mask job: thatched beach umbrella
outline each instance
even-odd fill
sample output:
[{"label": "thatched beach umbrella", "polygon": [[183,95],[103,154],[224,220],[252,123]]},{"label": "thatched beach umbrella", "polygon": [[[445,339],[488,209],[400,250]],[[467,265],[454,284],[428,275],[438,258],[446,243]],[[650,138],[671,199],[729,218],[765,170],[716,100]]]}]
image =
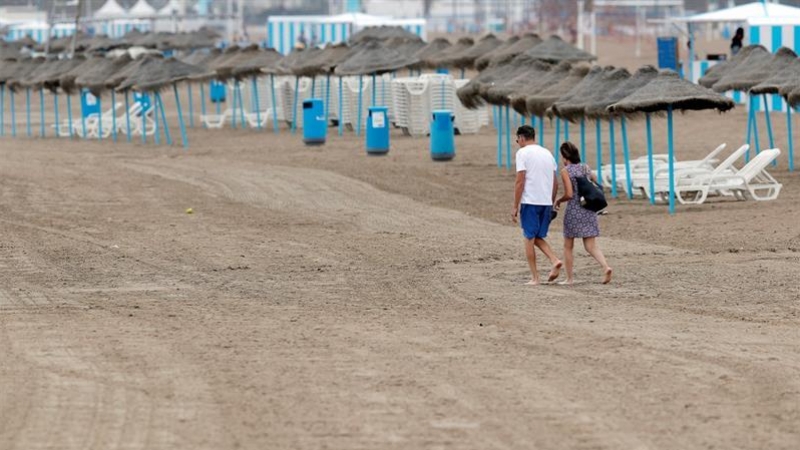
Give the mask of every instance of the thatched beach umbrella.
[{"label": "thatched beach umbrella", "polygon": [[560,37],[554,35],[525,52],[528,56],[553,62],[569,61],[571,62],[594,61],[597,57],[589,53],[579,49],[563,41]]},{"label": "thatched beach umbrella", "polygon": [[480,71],[485,70],[488,66],[501,63],[508,61],[521,54],[526,52],[542,42],[541,38],[537,34],[529,33],[514,41],[510,39],[506,41],[507,45],[504,45],[482,56],[475,61],[475,68]]},{"label": "thatched beach umbrella", "polygon": [[[98,99],[99,104],[103,93],[106,89],[106,85],[107,79],[132,62],[132,58],[126,53],[122,56],[114,59],[108,58],[99,58],[82,73],[75,78],[74,85],[82,91],[87,90]],[[114,91],[111,91],[112,129],[112,136],[115,143],[117,138],[116,115],[116,103]],[[103,120],[98,120],[99,132],[99,138],[102,139],[103,131]]]},{"label": "thatched beach umbrella", "polygon": [[[665,70],[644,86],[618,102],[608,107],[611,113],[625,114],[638,113],[650,113],[667,111],[668,131],[669,202],[669,214],[674,214],[675,210],[673,124],[673,110],[679,110],[683,111],[713,109],[723,112],[732,109],[735,105],[733,101],[711,90],[682,79],[673,71]],[[648,163],[652,165],[652,153],[648,153]],[[650,177],[652,187],[654,183],[651,170]]]},{"label": "thatched beach umbrella", "polygon": [[555,83],[537,92],[524,93],[525,91],[518,96],[512,97],[512,106],[520,113],[534,116],[543,117],[546,110],[552,106],[556,101],[565,96],[577,86],[586,76],[590,70],[590,66],[582,65],[573,68],[571,63],[561,63],[553,69],[554,74],[557,73],[564,77],[557,83]]},{"label": "thatched beach umbrella", "polygon": [[484,100],[483,95],[498,81],[512,78],[527,70],[531,67],[541,66],[543,64],[549,66],[549,63],[535,59],[523,54],[516,57],[506,64],[501,64],[494,66],[490,66],[473,78],[466,84],[457,90],[457,95],[464,106],[470,109],[476,109],[484,104]]},{"label": "thatched beach umbrella", "polygon": [[585,117],[587,107],[591,106],[595,102],[602,98],[607,92],[602,89],[615,89],[619,82],[630,77],[630,73],[624,68],[617,68],[613,66],[607,66],[597,70],[592,70],[580,85],[582,92],[573,92],[571,96],[565,99],[561,99],[553,104],[551,111],[553,115],[576,123],[581,117]]},{"label": "thatched beach umbrella", "polygon": [[[171,144],[171,140],[164,110],[163,102],[160,95],[160,91],[172,85],[177,107],[182,139],[184,148],[189,148],[177,86],[178,82],[188,80],[193,77],[200,78],[207,74],[209,70],[184,63],[173,58],[169,58],[159,61],[155,58],[149,58],[138,66],[138,70],[119,85],[118,90],[125,90],[134,89],[141,92],[151,92],[155,95],[156,109],[160,108],[167,143]],[[156,139],[158,139],[158,131],[156,131]]]},{"label": "thatched beach umbrella", "polygon": [[[13,109],[13,95],[35,72],[46,60],[43,58],[32,58],[18,61],[15,65],[10,65],[5,73],[0,78],[0,84],[4,84],[8,87],[11,94],[12,107]],[[32,136],[31,127],[30,88],[26,88],[26,128],[28,137]],[[16,136],[14,113],[12,108],[12,134]]]},{"label": "thatched beach umbrella", "polygon": [[[7,80],[12,78],[18,69],[19,61],[11,59],[6,59],[1,61],[0,62],[0,136],[4,136],[4,100]],[[12,136],[16,137],[16,121],[15,110],[14,91],[9,89],[10,100],[10,108],[12,128]]]},{"label": "thatched beach umbrella", "polygon": [[394,38],[410,39],[419,38],[418,36],[410,32],[399,26],[390,26],[385,25],[381,26],[375,26],[367,27],[351,36],[349,40],[351,44],[355,44],[371,40],[383,41]]},{"label": "thatched beach umbrella", "polygon": [[45,88],[54,93],[54,102],[56,133],[59,134],[59,114],[57,88],[57,80],[60,75],[78,64],[83,63],[81,58],[76,60],[70,59],[57,59],[53,58],[47,60],[36,69],[21,85],[28,89],[38,90],[40,95],[40,118],[41,124],[40,135],[44,136],[45,132],[44,99],[44,92]]},{"label": "thatched beach umbrella", "polygon": [[420,70],[428,58],[435,55],[452,46],[452,44],[445,38],[436,38],[420,49],[412,55],[413,59],[419,60],[419,62],[408,67],[411,70]]},{"label": "thatched beach umbrella", "polygon": [[474,67],[475,60],[491,52],[500,46],[504,42],[492,34],[489,34],[481,39],[472,46],[457,53],[451,54],[440,62],[441,65],[447,67],[453,67],[457,69],[461,69],[461,77],[463,78],[465,69]]},{"label": "thatched beach umbrella", "polygon": [[[444,47],[440,52],[430,52],[422,58],[420,58],[421,62],[427,67],[432,69],[445,67],[444,62],[453,56],[458,54],[473,46],[475,41],[469,37],[462,37],[454,44],[448,47]],[[418,54],[414,56],[420,57]]]},{"label": "thatched beach umbrella", "polygon": [[[257,76],[264,74],[265,70],[269,70],[276,67],[284,56],[273,49],[266,49],[250,54],[248,58],[239,57],[235,62],[235,66],[232,71],[232,75],[235,80],[238,87],[239,82],[247,78],[251,79],[253,94],[252,98],[255,102],[255,111],[258,127],[261,128],[261,109],[259,103],[259,99],[257,83]],[[277,111],[275,108],[275,101],[273,96],[273,121],[277,125]],[[239,99],[240,109],[243,109],[243,102],[241,96],[241,90],[237,89]],[[274,92],[274,84],[271,91]]]},{"label": "thatched beach umbrella", "polygon": [[705,74],[698,80],[698,84],[704,87],[710,88],[729,72],[732,70],[748,57],[752,51],[766,51],[766,48],[760,45],[749,45],[744,47],[735,55],[731,59],[715,65],[709,68]]},{"label": "thatched beach umbrella", "polygon": [[359,75],[358,126],[356,135],[360,135],[362,119],[362,105],[363,75],[372,75],[372,101],[374,107],[376,95],[376,75],[392,72],[419,62],[412,57],[406,57],[393,49],[385,47],[376,41],[368,41],[360,50],[344,61],[338,64],[334,71],[338,75]]},{"label": "thatched beach umbrella", "polygon": [[[603,90],[605,94],[595,98],[593,102],[586,108],[586,117],[597,121],[604,119],[609,122],[610,136],[610,144],[612,195],[616,198],[616,164],[614,138],[614,128],[615,114],[610,114],[607,107],[625,98],[644,86],[658,76],[658,68],[648,65],[639,69],[631,76],[618,83],[616,88],[609,86]],[[627,187],[626,191],[629,198],[632,194],[629,152],[626,119],[626,115],[619,115],[622,133],[623,153]],[[602,179],[602,165],[598,165],[598,177]],[[652,147],[652,137],[648,135],[647,147]]]},{"label": "thatched beach umbrella", "polygon": [[496,55],[504,51],[515,44],[520,40],[520,36],[511,36],[494,49],[490,54],[485,54],[476,59],[474,63],[474,67],[479,71],[483,70],[488,66],[491,59],[493,55]]}]

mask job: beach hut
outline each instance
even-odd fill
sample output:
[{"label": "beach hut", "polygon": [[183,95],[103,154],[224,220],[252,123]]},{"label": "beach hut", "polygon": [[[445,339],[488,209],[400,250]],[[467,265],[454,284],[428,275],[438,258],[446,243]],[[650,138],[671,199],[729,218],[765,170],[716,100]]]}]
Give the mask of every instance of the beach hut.
[{"label": "beach hut", "polygon": [[94,12],[93,17],[96,19],[122,19],[127,15],[128,11],[124,8],[115,0],[107,0],[99,9]]},{"label": "beach hut", "polygon": [[[667,132],[669,187],[669,214],[675,214],[675,200],[673,126],[673,111],[683,111],[713,109],[723,112],[732,109],[735,105],[732,100],[706,88],[680,78],[678,74],[669,70],[664,70],[644,86],[618,102],[608,107],[609,112],[617,114],[653,113],[666,112],[667,116]],[[652,168],[652,153],[648,150],[648,164]]]}]

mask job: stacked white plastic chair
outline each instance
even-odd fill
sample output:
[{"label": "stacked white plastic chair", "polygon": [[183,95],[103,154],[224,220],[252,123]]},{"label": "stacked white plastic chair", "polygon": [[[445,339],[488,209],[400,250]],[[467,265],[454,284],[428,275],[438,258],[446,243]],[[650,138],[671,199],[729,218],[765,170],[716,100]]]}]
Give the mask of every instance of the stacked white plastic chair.
[{"label": "stacked white plastic chair", "polygon": [[[489,116],[488,107],[485,105],[473,110],[466,108],[456,96],[455,103],[455,122],[454,126],[458,130],[460,134],[474,134],[478,133],[481,127],[489,124]],[[456,90],[467,84],[471,80],[463,79],[459,79],[454,81]]]}]

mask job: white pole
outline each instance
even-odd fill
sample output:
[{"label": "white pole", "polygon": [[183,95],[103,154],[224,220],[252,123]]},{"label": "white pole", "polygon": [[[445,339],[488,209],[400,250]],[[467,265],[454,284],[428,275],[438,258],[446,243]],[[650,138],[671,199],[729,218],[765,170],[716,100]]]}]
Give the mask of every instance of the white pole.
[{"label": "white pole", "polygon": [[584,51],[584,12],[585,0],[578,0],[577,5],[577,48]]},{"label": "white pole", "polygon": [[597,53],[597,42],[596,11],[593,10],[591,14],[591,27],[592,31],[591,38],[591,54],[596,55]]}]

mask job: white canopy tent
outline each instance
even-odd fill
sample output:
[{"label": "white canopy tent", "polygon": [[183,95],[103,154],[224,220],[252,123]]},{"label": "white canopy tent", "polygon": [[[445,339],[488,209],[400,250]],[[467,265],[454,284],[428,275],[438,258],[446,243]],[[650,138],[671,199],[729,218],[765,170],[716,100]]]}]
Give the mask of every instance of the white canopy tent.
[{"label": "white canopy tent", "polygon": [[127,14],[127,10],[120,5],[116,0],[107,0],[103,5],[103,6],[96,11],[93,16],[96,18],[104,19],[105,18],[123,18]]},{"label": "white canopy tent", "polygon": [[157,11],[145,0],[138,0],[136,4],[128,10],[128,15],[136,18],[151,17],[157,15]]},{"label": "white canopy tent", "polygon": [[174,11],[177,15],[181,15],[185,14],[184,5],[185,7],[185,1],[179,0],[169,0],[164,6],[157,11],[157,15],[161,17],[167,17],[171,16]]},{"label": "white canopy tent", "polygon": [[800,18],[800,8],[793,7],[776,3],[756,2],[751,3],[738,6],[685,17],[672,19],[674,22],[697,23],[720,23],[745,22],[750,19],[767,18],[775,19],[782,18],[789,18],[793,17]]}]

